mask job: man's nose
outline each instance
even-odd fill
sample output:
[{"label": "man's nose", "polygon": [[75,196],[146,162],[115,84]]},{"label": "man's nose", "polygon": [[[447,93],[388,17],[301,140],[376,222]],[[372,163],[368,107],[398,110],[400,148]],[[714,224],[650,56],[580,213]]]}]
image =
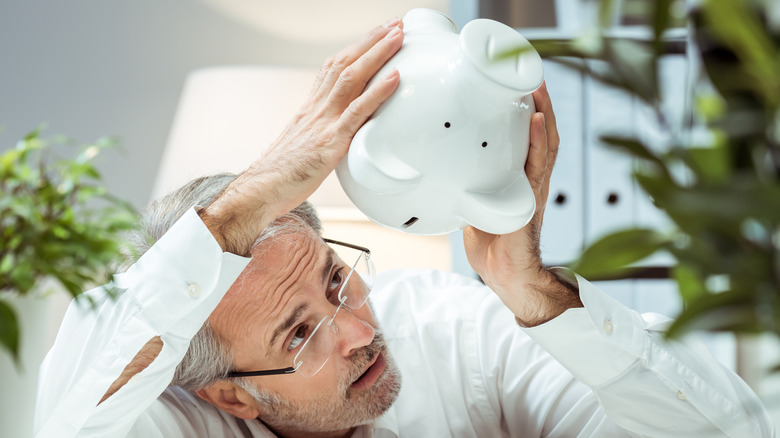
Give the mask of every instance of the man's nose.
[{"label": "man's nose", "polygon": [[336,348],[340,354],[344,357],[350,356],[360,349],[368,345],[373,341],[375,333],[374,328],[369,324],[356,316],[349,309],[345,308],[338,314],[335,323],[338,327],[337,344]]}]

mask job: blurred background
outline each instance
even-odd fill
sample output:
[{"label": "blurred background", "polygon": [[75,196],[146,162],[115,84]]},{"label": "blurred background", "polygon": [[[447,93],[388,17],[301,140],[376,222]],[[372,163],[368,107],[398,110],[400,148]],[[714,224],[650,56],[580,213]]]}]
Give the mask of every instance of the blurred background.
[{"label": "blurred background", "polygon": [[[493,18],[513,26],[528,38],[572,37],[588,30],[595,22],[595,0],[462,0],[376,1],[164,0],[110,1],[4,0],[0,5],[0,153],[41,123],[47,126],[46,134],[64,134],[82,144],[107,135],[119,138],[120,150],[106,152],[97,163],[111,192],[141,209],[151,200],[200,173],[243,170],[272,141],[307,94],[311,82],[322,61],[372,28],[415,7],[429,7],[449,14],[460,26],[477,17]],[[551,189],[542,243],[544,261],[552,266],[573,260],[585,244],[614,228],[635,224],[663,228],[666,220],[630,179],[630,160],[600,147],[597,134],[606,128],[652,138],[655,130],[650,112],[634,99],[545,60],[545,72],[563,139]],[[470,275],[459,234],[421,238],[378,228],[353,207],[332,177],[312,199],[325,221],[326,236],[370,247],[379,271],[399,267],[447,268]],[[640,312],[657,312],[673,316],[682,308],[675,285],[668,277],[668,261],[661,257],[650,260],[641,276],[599,283],[611,295]],[[723,364],[740,372],[772,408],[778,408],[775,386],[766,376],[765,367],[777,359],[774,345],[760,339],[737,340],[730,334],[702,336],[704,341]],[[671,120],[682,120],[691,109],[686,92],[696,61],[685,56],[686,29],[681,26],[673,36],[684,48],[666,58],[662,71],[665,104]],[[632,5],[643,1],[622,1],[625,14],[616,19],[617,32],[640,36],[630,13]],[[59,323],[62,305],[45,322],[49,346]],[[685,1],[676,3],[683,15]]]}]

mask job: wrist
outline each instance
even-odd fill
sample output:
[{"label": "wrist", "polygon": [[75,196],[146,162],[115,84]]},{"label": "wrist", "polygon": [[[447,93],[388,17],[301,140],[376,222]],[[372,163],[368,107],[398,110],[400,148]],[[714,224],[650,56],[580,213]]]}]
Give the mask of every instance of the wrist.
[{"label": "wrist", "polygon": [[275,217],[270,217],[267,206],[269,199],[269,195],[264,195],[256,183],[242,182],[243,174],[232,183],[208,207],[197,210],[199,215],[204,224],[209,230],[223,251],[243,256],[249,256],[253,244],[263,228],[269,224]]},{"label": "wrist", "polygon": [[515,316],[516,322],[522,327],[534,327],[545,323],[555,318],[570,308],[584,307],[579,297],[576,279],[571,279],[566,276],[567,271],[557,268],[548,269],[541,267],[536,270],[519,277],[519,281],[510,289],[505,289],[501,295],[505,296],[504,302],[508,306]]}]

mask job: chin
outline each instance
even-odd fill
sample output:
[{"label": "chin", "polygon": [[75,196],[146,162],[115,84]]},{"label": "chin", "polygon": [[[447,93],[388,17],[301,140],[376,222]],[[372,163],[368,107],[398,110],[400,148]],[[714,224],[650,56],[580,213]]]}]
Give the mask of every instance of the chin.
[{"label": "chin", "polygon": [[368,409],[366,413],[367,414],[366,423],[374,420],[385,413],[397,399],[400,392],[402,380],[400,373],[392,357],[386,348],[381,352],[386,364],[384,371],[374,386],[369,392],[369,397],[363,401]]}]

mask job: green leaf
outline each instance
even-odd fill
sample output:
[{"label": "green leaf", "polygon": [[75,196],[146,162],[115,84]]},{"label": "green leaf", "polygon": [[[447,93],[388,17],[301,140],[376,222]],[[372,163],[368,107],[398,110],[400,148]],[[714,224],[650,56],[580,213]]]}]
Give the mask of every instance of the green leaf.
[{"label": "green leaf", "polygon": [[747,76],[741,81],[742,85],[754,89],[755,95],[764,99],[776,108],[780,101],[780,80],[777,73],[780,69],[777,46],[764,23],[765,18],[759,17],[755,2],[708,0],[703,2],[702,9],[708,24],[708,30],[719,36],[719,42],[729,47],[739,58],[743,67],[731,73],[732,78],[735,74],[743,73]]},{"label": "green leaf", "polygon": [[672,269],[672,274],[678,285],[679,292],[686,303],[706,293],[703,280],[697,271],[692,267],[685,264],[679,264]]},{"label": "green leaf", "polygon": [[612,26],[615,20],[617,14],[616,1],[614,0],[601,0],[598,13],[599,24],[602,29],[608,28]]},{"label": "green leaf", "polygon": [[653,230],[641,228],[633,228],[619,231],[603,237],[586,248],[581,257],[570,268],[584,277],[594,280],[623,275],[628,271],[636,268],[631,265],[642,260],[661,249],[670,242],[663,234]]},{"label": "green leaf", "polygon": [[17,318],[15,312],[7,303],[0,299],[0,345],[11,353],[14,360],[18,363],[19,359],[19,330]]},{"label": "green leaf", "polygon": [[[529,41],[542,58],[561,57],[563,56],[568,57],[587,58],[594,54],[584,52],[581,48],[575,45],[571,40],[565,39],[533,39]],[[507,52],[501,56],[513,57],[531,49],[527,47],[521,47]]]},{"label": "green leaf", "polygon": [[689,148],[685,150],[687,158],[687,162],[699,179],[709,184],[713,184],[717,185],[724,184],[729,180],[731,168],[731,164],[727,149],[721,145],[716,144],[712,147],[706,148]]},{"label": "green leaf", "polygon": [[662,38],[664,33],[668,28],[671,21],[671,12],[670,8],[674,0],[655,0],[653,3],[652,18],[653,42],[655,49],[655,53],[659,55],[663,54],[662,48],[663,44]]},{"label": "green leaf", "polygon": [[647,161],[654,164],[656,167],[666,175],[669,175],[669,171],[665,162],[657,155],[649,149],[646,145],[635,138],[629,137],[622,137],[607,135],[600,136],[601,141],[621,151],[627,152],[633,156]]},{"label": "green leaf", "polygon": [[657,77],[656,59],[653,55],[648,45],[627,39],[605,39],[605,51],[610,70],[614,74],[616,81],[632,91],[633,95],[652,105],[658,100],[659,96]]},{"label": "green leaf", "polygon": [[742,291],[732,290],[716,294],[705,294],[687,303],[686,307],[669,328],[666,334],[668,338],[676,338],[687,332],[698,330],[752,332],[756,331],[754,304],[750,298],[750,294]]},{"label": "green leaf", "polygon": [[9,253],[4,255],[0,261],[0,274],[6,274],[10,272],[13,267],[14,263],[14,253]]}]

